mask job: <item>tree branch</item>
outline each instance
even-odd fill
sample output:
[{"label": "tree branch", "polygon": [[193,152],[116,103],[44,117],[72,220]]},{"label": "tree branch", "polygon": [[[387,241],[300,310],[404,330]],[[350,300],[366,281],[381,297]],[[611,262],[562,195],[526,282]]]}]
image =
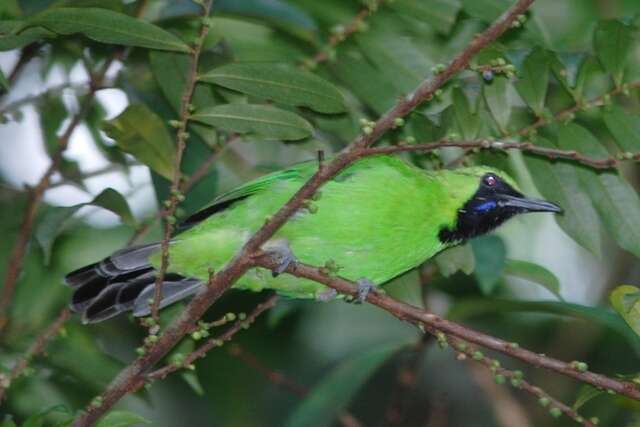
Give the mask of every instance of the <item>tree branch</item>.
[{"label": "tree branch", "polygon": [[376,123],[371,133],[360,137],[332,161],[321,167],[312,178],[299,189],[294,196],[251,237],[235,257],[209,281],[209,285],[193,298],[187,306],[166,329],[152,348],[143,356],[134,361],[120,372],[103,393],[100,407],[89,406],[85,412],[75,419],[73,427],[87,426],[91,425],[125,395],[133,391],[146,371],[171,350],[215,301],[253,265],[253,255],[322,185],[355,160],[348,151],[369,146],[392,126],[395,119],[405,115],[422,102],[426,100],[450,78],[465,67],[471,58],[485,46],[492,42],[509,28],[512,22],[530,6],[534,0],[519,0],[504,14],[484,32],[474,39],[468,47],[459,54],[444,72],[425,82],[411,95],[402,100]]},{"label": "tree branch", "polygon": [[[163,239],[161,247],[161,263],[155,284],[154,296],[151,311],[153,319],[158,320],[158,311],[162,296],[162,285],[169,263],[169,242],[174,230],[176,210],[182,196],[181,189],[182,172],[181,171],[183,155],[189,135],[187,129],[190,113],[191,103],[198,77],[198,66],[202,47],[209,31],[210,26],[208,22],[202,21],[199,34],[191,54],[191,64],[181,102],[180,113],[177,127],[177,145],[174,166],[174,175],[171,187],[171,195],[169,199]],[[202,16],[207,19],[211,11],[213,0],[207,0],[202,6]]]},{"label": "tree branch", "polygon": [[[378,293],[372,293],[368,296],[367,301],[382,308],[402,320],[437,331],[441,331],[447,335],[494,350],[525,362],[536,367],[548,369],[590,385],[612,391],[635,400],[640,400],[640,389],[630,382],[622,381],[611,378],[585,370],[578,369],[574,364],[561,361],[545,355],[535,353],[521,348],[517,345],[466,327],[457,323],[445,319],[421,309]],[[322,269],[301,263],[287,267],[286,272],[297,277],[313,280],[336,290],[340,293],[353,296],[358,294],[357,285],[340,277],[331,277],[324,274]],[[272,270],[278,266],[267,256],[259,256],[255,258],[256,265]]]},{"label": "tree branch", "polygon": [[47,344],[60,330],[66,321],[70,316],[70,312],[68,308],[64,308],[53,323],[38,337],[20,360],[16,362],[16,364],[7,377],[0,379],[0,404],[6,395],[6,391],[10,386],[12,381],[20,377],[27,367],[31,359],[43,352]]}]

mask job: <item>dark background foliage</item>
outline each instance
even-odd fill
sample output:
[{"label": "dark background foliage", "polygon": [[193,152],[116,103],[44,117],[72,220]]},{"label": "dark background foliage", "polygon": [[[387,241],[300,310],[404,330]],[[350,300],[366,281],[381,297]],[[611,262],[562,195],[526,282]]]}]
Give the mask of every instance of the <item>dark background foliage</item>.
[{"label": "dark background foliage", "polygon": [[[145,241],[161,240],[163,230],[156,214],[169,194],[175,151],[173,121],[178,115],[189,64],[185,51],[199,32],[199,5],[186,0],[97,1],[3,0],[0,4],[0,276],[5,277],[29,193],[48,166],[72,117],[87,105],[39,210],[0,342],[0,369],[5,375],[66,304],[71,291],[61,285],[64,273],[100,258],[127,244],[135,234]],[[507,0],[324,0],[215,0],[200,63],[201,81],[196,88],[183,172],[198,177],[176,214],[180,219],[206,205],[215,196],[251,178],[316,156],[317,151],[338,152],[390,107],[448,61],[512,3]],[[142,417],[157,425],[260,425],[555,426],[572,425],[568,418],[555,419],[533,398],[507,385],[496,385],[491,371],[461,361],[411,326],[372,306],[280,300],[276,307],[205,358],[119,403],[117,417],[103,425],[129,425]],[[447,252],[387,285],[393,296],[520,345],[565,360],[582,360],[598,373],[635,377],[640,359],[640,290],[632,285],[640,282],[640,206],[637,165],[625,161],[615,170],[599,172],[571,161],[557,161],[512,150],[481,152],[450,148],[427,154],[411,153],[405,157],[426,169],[485,163],[508,171],[527,193],[537,193],[564,206],[565,215],[556,219],[538,216],[514,220],[496,233]],[[539,0],[511,31],[482,51],[469,67],[383,138],[381,144],[487,138],[530,141],[541,146],[573,150],[590,157],[628,159],[640,150],[639,104],[640,60],[637,25],[640,6],[636,0]],[[148,332],[131,318],[124,317],[86,327],[73,317],[12,385],[0,409],[7,425],[54,425],[85,406],[133,357]],[[499,356],[504,366],[524,371],[525,377],[588,417],[597,416],[605,426],[634,426],[640,423],[639,403],[586,387],[565,378]],[[296,76],[304,68],[327,81],[303,80],[301,84],[345,100],[327,102],[268,93],[224,80],[222,69],[231,66],[235,75],[252,75],[264,71],[275,80],[284,65]],[[227,313],[247,313],[266,296],[231,290],[205,317],[214,320]],[[115,58],[93,102],[85,103],[93,90],[89,83],[109,58]],[[168,358],[187,353],[198,344],[188,337]],[[137,14],[157,27],[139,27],[121,19]],[[249,118],[245,123],[222,118],[221,111]],[[181,310],[179,305],[162,312],[164,322]]]}]

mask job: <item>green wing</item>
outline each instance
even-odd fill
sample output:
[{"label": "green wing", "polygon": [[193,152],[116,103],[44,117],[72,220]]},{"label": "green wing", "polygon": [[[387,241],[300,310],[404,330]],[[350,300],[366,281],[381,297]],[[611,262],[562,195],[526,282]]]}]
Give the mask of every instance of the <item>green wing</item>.
[{"label": "green wing", "polygon": [[217,197],[213,200],[212,204],[191,215],[182,222],[178,228],[179,231],[183,231],[201,222],[209,217],[226,209],[235,203],[245,199],[270,187],[274,182],[282,180],[291,180],[305,178],[313,172],[313,162],[308,161],[293,166],[285,170],[277,171],[260,177]]}]

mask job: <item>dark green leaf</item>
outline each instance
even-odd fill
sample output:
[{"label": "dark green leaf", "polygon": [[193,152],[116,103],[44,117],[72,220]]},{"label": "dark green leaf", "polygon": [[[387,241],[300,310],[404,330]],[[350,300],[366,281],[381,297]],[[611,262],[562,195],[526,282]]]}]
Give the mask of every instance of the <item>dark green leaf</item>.
[{"label": "dark green leaf", "polygon": [[640,151],[640,124],[637,115],[628,113],[619,106],[613,106],[603,113],[603,118],[609,130],[614,137],[618,145],[622,150],[630,152]]},{"label": "dark green leaf", "polygon": [[555,275],[545,268],[537,264],[519,260],[507,260],[504,269],[505,274],[528,280],[541,285],[551,292],[561,300],[563,300],[560,294],[560,285],[559,281]]},{"label": "dark green leaf", "polygon": [[125,427],[142,424],[150,424],[150,422],[144,418],[132,412],[115,410],[110,412],[105,416],[98,421],[95,425],[97,427]]},{"label": "dark green leaf", "polygon": [[[637,256],[640,256],[640,198],[632,186],[616,173],[612,172],[598,172],[580,166],[578,173],[582,187],[589,195],[604,225],[621,247]],[[594,158],[603,158],[608,156],[608,152],[589,131],[575,124],[569,124],[560,128],[559,139],[561,148],[578,151]]]},{"label": "dark green leaf", "polygon": [[577,394],[575,403],[572,405],[572,409],[575,411],[579,410],[586,403],[594,398],[606,393],[604,390],[600,390],[590,385],[586,384],[581,386],[581,387]]},{"label": "dark green leaf", "polygon": [[427,23],[434,27],[437,31],[445,34],[449,33],[455,22],[458,13],[461,7],[459,0],[436,0],[426,3],[421,0],[400,0],[389,3],[389,6],[401,13]]},{"label": "dark green leaf", "polygon": [[469,100],[463,90],[457,87],[452,90],[452,98],[454,110],[454,115],[457,127],[459,128],[462,133],[462,137],[470,140],[477,137],[480,126],[480,118],[478,114],[471,109]]},{"label": "dark green leaf", "polygon": [[112,188],[107,188],[99,194],[90,202],[88,204],[101,207],[110,211],[119,216],[125,224],[135,228],[136,226],[136,222],[132,214],[127,202],[121,194]]},{"label": "dark green leaf", "polygon": [[629,285],[622,285],[615,288],[610,294],[610,301],[612,306],[636,334],[640,336],[640,288]]},{"label": "dark green leaf", "polygon": [[625,67],[628,61],[633,39],[632,28],[628,25],[616,20],[609,20],[600,22],[595,32],[594,41],[594,45],[596,53],[602,64],[607,71],[612,74],[614,80],[617,86],[622,83]]},{"label": "dark green leaf", "polygon": [[547,54],[543,49],[535,48],[525,59],[520,70],[520,78],[515,84],[516,89],[520,95],[530,108],[540,117],[543,113],[549,78],[550,67]]},{"label": "dark green leaf", "polygon": [[0,20],[0,51],[6,51],[21,48],[34,42],[42,39],[55,37],[57,35],[50,31],[40,27],[30,28],[15,35],[15,31],[23,25],[23,21],[13,20]]},{"label": "dark green leaf", "polygon": [[288,427],[315,427],[331,425],[339,412],[348,405],[358,391],[363,385],[388,358],[407,343],[402,342],[386,345],[382,345],[375,348],[360,352],[349,358],[342,360],[340,364],[317,384],[306,398],[292,413],[284,425]]},{"label": "dark green leaf", "polygon": [[[600,221],[598,215],[589,197],[582,189],[578,175],[578,171],[576,167],[565,162],[559,162],[553,163],[548,160],[536,156],[526,155],[525,160],[535,184],[544,198],[557,204],[563,208],[565,214],[554,216],[560,227],[579,244],[591,252],[599,256],[601,252],[601,244]],[[549,148],[556,148],[552,143],[541,138],[537,138],[534,142],[538,145]]]},{"label": "dark green leaf", "polygon": [[473,250],[470,244],[466,244],[447,249],[440,253],[435,257],[435,261],[441,274],[445,277],[449,277],[459,271],[469,275],[475,270],[475,259]]},{"label": "dark green leaf", "polygon": [[269,139],[296,140],[308,137],[312,134],[313,128],[308,122],[296,114],[270,106],[243,104],[224,104],[200,110],[191,116],[192,120],[200,122],[232,132],[245,133],[254,133]]},{"label": "dark green leaf", "polygon": [[471,246],[473,250],[475,258],[475,266],[474,275],[476,276],[482,292],[486,295],[493,293],[504,271],[506,260],[506,247],[502,239],[496,236],[484,236],[471,241]]},{"label": "dark green leaf", "polygon": [[169,180],[173,179],[175,150],[174,144],[163,122],[157,115],[141,104],[133,104],[126,108],[124,112],[115,118],[103,124],[103,129],[107,135],[116,141],[117,146],[123,151],[132,155],[155,171]]},{"label": "dark green leaf", "polygon": [[205,392],[198,378],[197,374],[193,371],[186,371],[180,374],[181,377],[194,392],[199,396],[204,396]]},{"label": "dark green leaf", "polygon": [[0,92],[9,90],[9,82],[2,70],[0,70]]},{"label": "dark green leaf", "polygon": [[88,205],[98,206],[108,210],[119,216],[124,223],[132,227],[136,227],[136,222],[131,212],[127,202],[120,193],[108,187],[95,197],[92,201],[67,207],[55,207],[50,209],[45,215],[43,219],[37,227],[35,233],[36,240],[42,248],[45,256],[45,263],[48,264],[50,260],[51,252],[55,239],[67,229],[71,223],[72,216],[81,208]]},{"label": "dark green leaf", "polygon": [[264,99],[268,99],[288,105],[305,106],[322,113],[337,113],[345,111],[346,107],[341,93],[330,83],[310,73],[295,69],[272,64],[250,63],[235,63],[216,68],[200,76],[201,81],[215,84]]},{"label": "dark green leaf", "polygon": [[30,18],[22,27],[20,31],[26,30],[32,27],[43,27],[56,33],[65,35],[81,33],[89,38],[98,42],[172,51],[189,52],[190,48],[176,36],[155,25],[133,17],[106,9],[96,8],[51,8]]},{"label": "dark green leaf", "polygon": [[585,319],[607,327],[625,337],[627,342],[632,346],[638,356],[640,353],[640,339],[627,325],[620,316],[603,307],[591,307],[566,302],[544,301],[524,301],[501,299],[484,298],[470,298],[456,303],[449,312],[447,317],[453,320],[461,320],[485,314],[493,315],[498,312],[517,312],[548,313]]},{"label": "dark green leaf", "polygon": [[490,112],[497,124],[500,131],[504,134],[508,133],[507,127],[508,125],[511,113],[511,106],[508,98],[509,80],[504,76],[496,76],[491,83],[485,84],[483,86],[483,91],[484,97]]}]

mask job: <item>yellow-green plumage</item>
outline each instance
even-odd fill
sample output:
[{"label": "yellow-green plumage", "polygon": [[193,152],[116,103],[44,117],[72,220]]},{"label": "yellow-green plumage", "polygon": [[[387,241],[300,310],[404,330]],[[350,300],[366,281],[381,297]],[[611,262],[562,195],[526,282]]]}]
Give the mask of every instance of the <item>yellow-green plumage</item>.
[{"label": "yellow-green plumage", "polygon": [[[322,187],[316,200],[311,201],[309,206],[299,211],[265,246],[286,242],[295,256],[302,262],[320,266],[332,259],[339,267],[338,274],[349,279],[367,278],[376,284],[381,284],[418,265],[446,247],[437,236],[442,227],[454,227],[458,210],[477,190],[480,177],[493,170],[483,167],[436,171],[424,171],[394,156],[377,156],[363,159],[355,163]],[[206,281],[209,269],[218,270],[232,258],[251,235],[294,194],[317,169],[316,162],[308,162],[261,178],[220,197],[213,203],[219,203],[247,196],[177,236],[169,249],[171,271]],[[326,288],[316,283],[285,275],[274,278],[267,270],[258,269],[248,272],[234,288],[257,290],[271,288],[284,295],[300,298],[315,297]],[[153,265],[159,267],[161,257],[157,254],[150,259]]]}]

